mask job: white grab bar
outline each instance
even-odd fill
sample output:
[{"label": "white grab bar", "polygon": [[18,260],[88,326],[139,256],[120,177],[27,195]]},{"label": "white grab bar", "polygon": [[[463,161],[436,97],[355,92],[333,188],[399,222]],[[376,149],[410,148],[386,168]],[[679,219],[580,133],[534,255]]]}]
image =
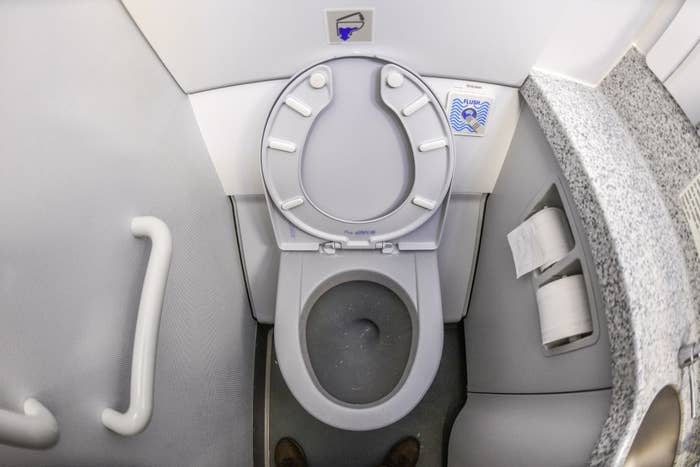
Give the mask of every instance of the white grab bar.
[{"label": "white grab bar", "polygon": [[53,446],[58,439],[59,434],[57,422],[54,416],[45,406],[35,399],[29,398],[24,401],[24,414],[4,410],[0,410],[0,443],[20,447],[35,449],[44,449]]},{"label": "white grab bar", "polygon": [[102,422],[108,429],[125,436],[135,435],[144,430],[152,416],[153,402],[155,362],[159,327],[163,301],[172,252],[172,239],[170,231],[166,224],[156,217],[147,216],[133,218],[131,225],[132,234],[137,237],[147,237],[151,239],[152,246],[141,294],[136,325],[133,349],[129,408],[124,414],[107,407],[102,413]]}]

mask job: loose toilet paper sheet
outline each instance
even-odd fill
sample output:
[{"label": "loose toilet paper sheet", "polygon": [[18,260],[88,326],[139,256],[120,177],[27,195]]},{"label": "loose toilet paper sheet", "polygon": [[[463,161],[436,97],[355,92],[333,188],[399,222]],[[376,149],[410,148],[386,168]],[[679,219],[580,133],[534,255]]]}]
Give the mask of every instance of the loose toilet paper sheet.
[{"label": "loose toilet paper sheet", "polygon": [[521,277],[537,268],[545,269],[565,257],[573,246],[573,239],[564,213],[561,209],[546,207],[530,217],[507,235],[508,240],[512,253],[516,271],[516,277]]}]

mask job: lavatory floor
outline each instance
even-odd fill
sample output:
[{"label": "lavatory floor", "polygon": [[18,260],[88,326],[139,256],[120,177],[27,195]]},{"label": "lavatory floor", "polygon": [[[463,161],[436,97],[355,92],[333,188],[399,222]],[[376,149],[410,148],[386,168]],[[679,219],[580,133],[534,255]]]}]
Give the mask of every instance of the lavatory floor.
[{"label": "lavatory floor", "polygon": [[418,466],[431,467],[446,465],[446,456],[450,430],[454,420],[466,399],[466,368],[464,352],[464,333],[461,325],[446,325],[442,361],[434,382],[421,403],[408,415],[391,426],[367,432],[355,432],[336,429],[317,420],[301,407],[287,388],[276,361],[271,328],[259,328],[259,354],[257,380],[267,384],[256,384],[256,467],[274,467],[273,452],[277,440],[290,435],[303,446],[311,467],[376,467],[389,449],[395,442],[409,435],[415,436],[421,441],[422,449]]}]

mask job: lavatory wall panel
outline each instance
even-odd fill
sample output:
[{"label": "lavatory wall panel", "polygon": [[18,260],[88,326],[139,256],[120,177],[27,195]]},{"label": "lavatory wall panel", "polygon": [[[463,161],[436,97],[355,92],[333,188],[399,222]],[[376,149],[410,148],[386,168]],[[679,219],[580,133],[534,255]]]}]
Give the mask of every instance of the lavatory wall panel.
[{"label": "lavatory wall panel", "polygon": [[[427,3],[414,0],[398,2],[363,1],[358,4],[334,3],[317,0],[303,2],[273,1],[266,2],[211,0],[192,2],[173,2],[166,0],[123,0],[129,12],[180,85],[188,93],[237,84],[292,76],[299,68],[336,55],[361,52],[390,57],[424,75],[446,76],[519,86],[524,80],[543,47],[566,3],[553,0],[538,0],[527,2],[496,1],[486,2],[451,0],[438,3]],[[374,8],[374,42],[329,43],[325,8]]]},{"label": "lavatory wall panel", "polygon": [[[49,2],[0,2],[0,71],[2,75],[0,122],[4,132],[0,146],[0,211],[3,216],[0,237],[0,408],[19,412],[26,397],[36,397],[56,416],[60,435],[57,445],[48,450],[37,451],[0,445],[0,466],[135,466],[172,467],[253,465],[253,356],[256,327],[251,317],[242,277],[231,210],[208,157],[188,100],[163,68],[118,1],[53,0]],[[153,415],[145,431],[128,439],[106,429],[99,416],[106,407],[124,411],[129,405],[130,370],[139,299],[151,247],[148,240],[134,238],[129,226],[134,216],[157,216],[170,227],[173,246],[157,342]]]},{"label": "lavatory wall panel", "polygon": [[[271,108],[287,80],[273,80],[223,88],[189,95],[203,137],[225,191],[229,195],[243,195],[264,194],[264,189],[260,168],[260,145],[264,126]],[[484,137],[454,135],[456,162],[452,191],[460,193],[487,193],[492,191],[509,147],[520,114],[520,103],[517,88],[474,82],[429,77],[424,79],[443,106],[447,105],[448,91],[463,91],[491,97],[493,100]]]}]

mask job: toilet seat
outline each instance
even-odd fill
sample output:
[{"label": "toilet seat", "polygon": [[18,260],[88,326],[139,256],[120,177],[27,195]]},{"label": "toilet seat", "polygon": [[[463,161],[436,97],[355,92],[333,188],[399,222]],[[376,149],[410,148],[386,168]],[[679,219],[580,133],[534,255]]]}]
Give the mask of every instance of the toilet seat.
[{"label": "toilet seat", "polygon": [[[291,79],[274,104],[266,124],[261,145],[261,168],[276,241],[281,251],[273,339],[280,370],[292,394],[309,413],[329,425],[348,430],[370,430],[386,426],[404,417],[418,404],[431,385],[440,364],[443,340],[443,319],[436,251],[441,233],[454,167],[453,141],[448,121],[435,95],[416,74],[385,59],[366,56],[339,57],[311,67]],[[412,317],[412,348],[403,376],[392,392],[380,399],[366,404],[353,404],[336,399],[322,387],[311,365],[306,343],[306,318],[317,297],[330,286],[353,280],[377,281],[401,297]]]},{"label": "toilet seat", "polygon": [[[268,118],[262,141],[261,169],[269,203],[289,222],[302,231],[320,240],[319,243],[332,242],[343,248],[379,248],[382,243],[395,240],[415,230],[431,218],[440,207],[449,190],[453,173],[454,159],[450,129],[439,102],[427,86],[413,73],[391,62],[370,57],[345,57],[311,67],[293,78],[278,98]],[[306,145],[310,135],[339,90],[346,92],[348,88],[336,89],[333,62],[344,60],[380,62],[380,73],[372,78],[378,87],[381,105],[398,123],[407,142],[409,159],[405,166],[411,166],[411,179],[404,182],[409,188],[399,201],[386,212],[374,217],[349,219],[320,208],[309,195],[305,187],[327,183],[322,178],[328,174],[303,169]],[[346,175],[357,179],[358,190],[363,190],[369,179],[373,184],[367,189],[379,198],[389,197],[381,182],[382,177],[393,180],[407,175],[400,173],[375,174],[371,162]],[[359,202],[357,193],[339,190],[323,197],[323,204],[333,206],[349,206]],[[367,122],[360,120],[348,132],[360,132],[371,129],[376,122],[370,117],[376,113],[367,112]],[[345,82],[367,78],[360,75],[363,71],[349,68],[342,77]],[[296,248],[285,243],[282,249],[311,249],[307,246]],[[377,147],[369,150],[383,151],[382,142],[378,140]],[[332,141],[328,141],[329,156],[334,152]],[[376,104],[371,102],[368,95],[367,108]],[[358,73],[357,77],[348,75]]]}]

